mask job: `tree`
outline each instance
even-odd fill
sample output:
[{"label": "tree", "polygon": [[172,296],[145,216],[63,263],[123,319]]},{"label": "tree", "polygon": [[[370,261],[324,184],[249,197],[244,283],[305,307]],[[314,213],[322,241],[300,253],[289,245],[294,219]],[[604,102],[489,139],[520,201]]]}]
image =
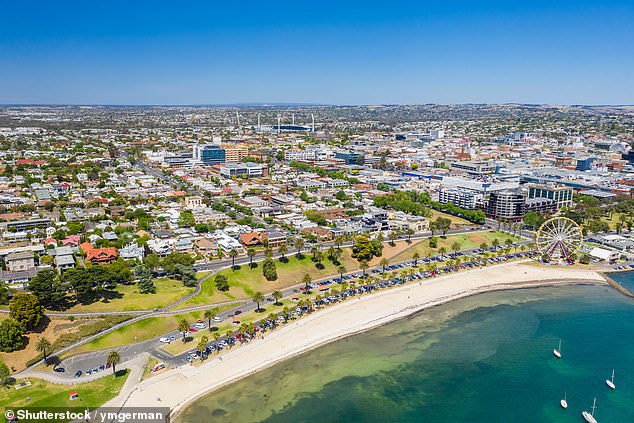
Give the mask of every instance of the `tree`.
[{"label": "tree", "polygon": [[312,260],[315,261],[316,261],[316,256],[319,251],[319,248],[317,246],[313,246],[310,251],[312,256]]},{"label": "tree", "polygon": [[407,240],[409,244],[411,241],[411,236],[415,233],[413,229],[409,228],[405,231],[406,236],[407,234]]},{"label": "tree", "polygon": [[433,236],[429,238],[429,247],[432,248],[437,248],[438,244],[438,238],[434,236]]},{"label": "tree", "polygon": [[543,221],[544,223],[544,218],[538,213],[534,211],[530,211],[526,213],[525,214],[522,219],[523,223],[525,224],[532,229],[535,229],[542,225]]},{"label": "tree", "polygon": [[58,276],[56,271],[52,269],[45,269],[39,271],[35,277],[28,283],[28,288],[39,300],[42,305],[52,309],[62,305],[64,299],[65,293],[58,280]]},{"label": "tree", "polygon": [[274,261],[270,258],[266,258],[263,262],[262,267],[263,274],[265,278],[269,281],[272,281],[277,279],[278,278],[276,270],[276,265]]},{"label": "tree", "polygon": [[235,260],[238,256],[238,253],[236,249],[234,248],[232,248],[229,253],[229,256],[232,260],[232,271],[236,270],[235,269]]},{"label": "tree", "polygon": [[339,272],[341,281],[343,281],[343,274],[346,273],[347,269],[343,265],[339,265],[341,266],[338,266],[337,271]]},{"label": "tree", "polygon": [[443,259],[445,254],[446,254],[447,251],[445,247],[441,247],[439,248],[439,252],[441,259]]},{"label": "tree", "polygon": [[150,253],[144,257],[143,261],[145,265],[148,269],[152,271],[160,266],[160,261],[161,261],[158,255],[154,253]]},{"label": "tree", "polygon": [[184,286],[188,287],[192,287],[197,285],[197,280],[195,271],[191,265],[187,265],[177,264],[174,268],[174,274],[180,278]]},{"label": "tree", "polygon": [[[213,333],[214,342],[217,348],[218,344],[218,341],[221,335],[219,335],[221,334],[217,331]],[[219,348],[217,349],[218,353],[220,351]]]},{"label": "tree", "polygon": [[285,256],[288,252],[288,246],[285,244],[283,244],[278,247],[278,252],[281,256],[281,260],[279,261],[285,261]]},{"label": "tree", "polygon": [[0,304],[7,304],[9,300],[9,297],[10,291],[7,285],[4,281],[0,281]]},{"label": "tree", "polygon": [[21,348],[23,344],[22,337],[23,333],[23,329],[21,325],[10,317],[9,319],[4,319],[0,324],[0,351],[5,352],[12,352]]},{"label": "tree", "polygon": [[500,244],[499,240],[496,238],[494,238],[492,242],[492,246],[493,246],[496,251],[497,249]]},{"label": "tree", "polygon": [[448,218],[438,217],[435,221],[435,225],[438,230],[442,232],[442,237],[444,238],[446,237],[446,233],[450,228],[452,221]]},{"label": "tree", "polygon": [[156,292],[156,288],[153,280],[153,276],[151,271],[144,266],[140,265],[135,267],[134,272],[138,280],[138,286],[139,292],[143,294],[154,293]]},{"label": "tree", "polygon": [[258,291],[254,293],[252,297],[252,301],[257,304],[256,312],[260,311],[260,303],[264,301],[265,299],[263,294],[259,291]]},{"label": "tree", "polygon": [[217,275],[216,275],[214,280],[216,288],[219,290],[217,291],[225,292],[229,290],[228,278],[225,275],[219,274]]},{"label": "tree", "polygon": [[307,295],[310,291],[310,285],[312,281],[310,274],[306,273],[303,276],[302,281],[305,285],[305,292]]},{"label": "tree", "polygon": [[482,242],[484,243],[481,243],[479,247],[480,249],[485,250],[488,248],[488,244],[486,242]]},{"label": "tree", "polygon": [[301,253],[301,251],[304,245],[304,240],[300,238],[297,238],[295,242],[295,246],[297,249],[297,256],[299,257]]},{"label": "tree", "polygon": [[366,271],[369,267],[369,265],[367,261],[366,260],[362,260],[360,263],[360,268],[361,270],[362,268],[363,274],[364,279],[366,275]]},{"label": "tree", "polygon": [[47,362],[47,353],[51,351],[52,346],[50,342],[46,337],[42,336],[43,337],[39,337],[35,347],[37,352],[41,352],[43,354],[43,358],[46,364]]},{"label": "tree", "polygon": [[420,254],[416,251],[416,253],[415,251],[412,257],[414,261],[414,266],[417,266],[417,262],[420,258]]},{"label": "tree", "polygon": [[588,253],[583,253],[585,254],[582,254],[579,260],[580,263],[583,264],[589,264],[590,262],[590,257]]},{"label": "tree", "polygon": [[116,365],[117,365],[121,362],[121,357],[118,351],[114,350],[108,353],[107,359],[107,363],[108,363],[112,366],[113,372],[113,374],[116,378]]},{"label": "tree", "polygon": [[323,266],[321,264],[324,259],[324,255],[323,252],[319,251],[318,250],[314,257],[314,261],[317,263],[317,267],[320,268]]},{"label": "tree", "polygon": [[0,359],[0,385],[4,385],[9,377],[10,373],[9,369],[4,362]]},{"label": "tree", "polygon": [[334,240],[334,245],[338,248],[336,249],[341,249],[341,245],[343,244],[343,237],[341,236],[336,236]]},{"label": "tree", "polygon": [[278,290],[277,290],[272,293],[272,296],[275,300],[275,305],[279,305],[279,301],[283,296],[282,292]]},{"label": "tree", "polygon": [[264,251],[264,256],[267,258],[272,258],[273,254],[272,248],[267,246]]},{"label": "tree", "polygon": [[461,250],[461,245],[458,241],[454,241],[451,246],[451,250],[455,253],[456,253]]},{"label": "tree", "polygon": [[179,216],[178,221],[179,226],[184,227],[193,227],[195,224],[195,219],[192,213],[188,211],[182,211]]},{"label": "tree", "polygon": [[181,319],[178,324],[178,329],[180,333],[181,331],[182,337],[182,341],[185,342],[187,334],[188,334],[190,325],[189,326],[189,322],[185,319]]},{"label": "tree", "polygon": [[43,313],[43,309],[37,296],[30,293],[17,292],[9,303],[10,317],[22,326],[25,330],[29,330],[38,325]]},{"label": "tree", "polygon": [[204,318],[207,319],[208,323],[208,327],[210,331],[211,329],[211,322],[217,315],[217,309],[213,308],[214,309],[209,309],[205,310],[204,314]]},{"label": "tree", "polygon": [[387,258],[383,257],[380,261],[379,264],[382,268],[382,273],[384,273],[386,269],[386,268],[389,264],[389,260]]},{"label": "tree", "polygon": [[249,267],[252,268],[253,262],[253,258],[255,257],[256,253],[256,251],[254,247],[251,247],[247,248],[247,255],[249,258]]},{"label": "tree", "polygon": [[205,335],[203,335],[200,340],[197,346],[197,350],[201,360],[202,361],[204,357],[203,356],[206,350],[206,345],[208,341],[208,337]]},{"label": "tree", "polygon": [[369,261],[374,257],[376,252],[375,247],[369,239],[365,236],[357,236],[353,245],[352,250],[352,257],[356,259],[359,263],[362,261]]},{"label": "tree", "polygon": [[393,246],[395,246],[395,241],[398,237],[398,235],[396,231],[391,231],[388,236],[390,241],[390,244]]}]

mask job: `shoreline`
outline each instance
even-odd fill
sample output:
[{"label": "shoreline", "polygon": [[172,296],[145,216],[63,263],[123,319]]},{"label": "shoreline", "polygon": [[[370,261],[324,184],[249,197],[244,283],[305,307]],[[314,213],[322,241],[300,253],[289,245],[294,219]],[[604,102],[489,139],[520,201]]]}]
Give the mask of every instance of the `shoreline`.
[{"label": "shoreline", "polygon": [[350,299],[318,311],[306,317],[282,326],[266,335],[225,353],[222,360],[214,356],[198,367],[184,365],[141,382],[104,405],[111,407],[158,405],[171,407],[171,418],[176,417],[190,404],[197,399],[276,364],[343,338],[367,331],[452,301],[488,292],[565,285],[593,284],[609,285],[605,277],[598,272],[580,269],[552,268],[529,266],[514,262],[442,276],[429,280]]}]

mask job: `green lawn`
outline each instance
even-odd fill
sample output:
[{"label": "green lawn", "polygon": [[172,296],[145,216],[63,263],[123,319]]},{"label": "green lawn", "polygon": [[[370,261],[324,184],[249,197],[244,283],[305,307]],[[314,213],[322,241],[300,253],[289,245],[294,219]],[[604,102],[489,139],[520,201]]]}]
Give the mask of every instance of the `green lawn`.
[{"label": "green lawn", "polygon": [[421,258],[427,257],[429,254],[433,255],[438,254],[439,248],[445,247],[448,252],[452,252],[451,246],[454,242],[458,242],[462,250],[478,248],[482,243],[486,243],[490,246],[494,239],[498,239],[500,245],[505,244],[506,240],[510,238],[511,240],[516,241],[520,240],[521,238],[498,231],[480,231],[463,234],[448,235],[446,239],[438,237],[438,248],[433,249],[429,247],[429,240],[426,239],[422,242],[415,245],[399,254],[389,261],[395,263],[412,259],[415,252],[418,252]]},{"label": "green lawn", "polygon": [[431,221],[435,220],[439,217],[447,218],[452,221],[452,227],[469,226],[473,225],[473,223],[469,221],[459,217],[447,214],[446,213],[430,209],[430,216],[428,219]]},{"label": "green lawn", "polygon": [[115,292],[123,296],[120,298],[114,298],[100,301],[87,305],[77,305],[68,310],[70,312],[91,312],[114,311],[147,310],[164,307],[174,302],[192,292],[194,288],[189,287],[184,287],[181,281],[168,278],[158,278],[154,280],[156,288],[156,294],[143,294],[139,292],[136,284],[130,285],[121,285],[117,286]]},{"label": "green lawn", "polygon": [[[274,291],[301,283],[304,273],[309,273],[313,280],[336,275],[338,266],[333,264],[330,260],[326,259],[321,263],[322,267],[318,268],[317,263],[313,262],[309,252],[304,252],[304,257],[299,261],[294,254],[287,257],[287,262],[276,261],[278,280],[268,282],[262,273],[261,263],[257,263],[257,267],[249,268],[248,264],[243,265],[237,270],[226,269],[218,273],[228,276],[230,290],[226,292],[220,292],[216,290],[214,280],[215,276],[203,282],[201,294],[180,305],[179,309],[204,304],[209,304],[240,299],[250,299],[254,292],[260,291],[266,294]],[[358,268],[358,263],[350,255],[350,249],[344,249],[340,260],[349,272]]]},{"label": "green lawn", "polygon": [[[96,339],[79,347],[64,355],[68,356],[80,353],[105,349],[130,344],[135,342],[141,342],[152,338],[157,337],[177,328],[179,319],[186,318],[190,323],[203,318],[204,311],[201,310],[172,316],[151,317],[129,324]],[[220,312],[229,309],[235,305],[224,305],[217,308]]]},{"label": "green lawn", "polygon": [[[0,388],[0,404],[7,408],[24,406],[35,407],[87,407],[93,409],[103,404],[117,395],[127,378],[128,374],[126,370],[124,375],[120,375],[116,378],[111,374],[95,381],[70,386],[53,384],[39,379],[29,379],[32,385],[17,390],[12,386],[4,386]],[[69,400],[69,394],[73,391],[77,392],[81,400]],[[30,402],[25,401],[26,397],[30,397]]]}]

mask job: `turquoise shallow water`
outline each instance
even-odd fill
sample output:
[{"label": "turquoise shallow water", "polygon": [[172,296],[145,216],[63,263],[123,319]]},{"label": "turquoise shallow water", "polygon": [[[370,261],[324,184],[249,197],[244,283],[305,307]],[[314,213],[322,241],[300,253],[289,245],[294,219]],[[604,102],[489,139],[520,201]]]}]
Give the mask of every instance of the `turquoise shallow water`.
[{"label": "turquoise shallow water", "polygon": [[[414,316],[322,347],[296,358],[279,364],[196,401],[176,419],[180,422],[415,422],[582,422],[580,412],[591,407],[593,398],[597,397],[596,419],[600,422],[634,422],[634,301],[610,288],[594,286],[525,289],[479,295],[424,311]],[[613,392],[604,383],[615,367],[617,389]],[[562,338],[562,360],[556,359],[551,352]],[[570,408],[563,410],[558,404],[566,391]]]},{"label": "turquoise shallow water", "polygon": [[630,271],[628,272],[620,272],[610,273],[609,276],[618,283],[627,289],[634,294],[634,271]]}]

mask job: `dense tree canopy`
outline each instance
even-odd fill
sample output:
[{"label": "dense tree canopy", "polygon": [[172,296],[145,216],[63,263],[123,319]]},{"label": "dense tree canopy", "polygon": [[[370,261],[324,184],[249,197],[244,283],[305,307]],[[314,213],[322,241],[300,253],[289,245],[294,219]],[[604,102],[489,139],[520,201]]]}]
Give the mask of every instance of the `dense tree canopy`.
[{"label": "dense tree canopy", "polygon": [[9,304],[10,317],[18,323],[26,330],[31,330],[40,322],[43,312],[43,308],[37,296],[31,293],[17,292],[13,297]]}]

